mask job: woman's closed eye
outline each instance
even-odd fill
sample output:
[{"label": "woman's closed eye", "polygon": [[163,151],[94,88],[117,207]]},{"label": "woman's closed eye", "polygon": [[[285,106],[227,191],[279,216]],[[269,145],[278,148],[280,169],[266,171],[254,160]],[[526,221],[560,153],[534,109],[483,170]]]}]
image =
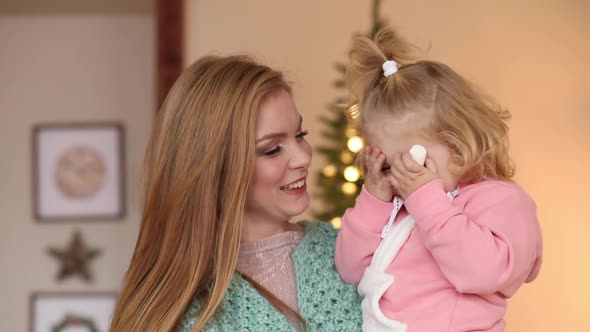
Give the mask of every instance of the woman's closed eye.
[{"label": "woman's closed eye", "polygon": [[[268,156],[273,156],[279,153],[282,149],[281,145],[277,145],[265,150],[264,149],[263,155]],[[307,130],[304,130],[299,132],[299,133],[295,135],[295,139],[299,142],[303,141],[305,138],[309,133]]]},{"label": "woman's closed eye", "polygon": [[263,152],[264,155],[267,156],[271,156],[275,155],[282,150],[281,146],[277,146],[275,147],[270,149]]},{"label": "woman's closed eye", "polygon": [[296,135],[296,139],[299,141],[303,140],[309,133],[309,131],[307,130],[303,130],[301,131]]}]

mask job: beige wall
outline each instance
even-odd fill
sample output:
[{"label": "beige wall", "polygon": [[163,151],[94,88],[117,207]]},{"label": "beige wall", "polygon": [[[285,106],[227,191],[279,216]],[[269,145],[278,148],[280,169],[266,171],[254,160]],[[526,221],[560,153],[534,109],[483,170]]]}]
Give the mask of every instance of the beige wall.
[{"label": "beige wall", "polygon": [[[0,331],[27,331],[29,316],[28,298],[32,291],[117,291],[131,255],[137,234],[139,216],[136,179],[155,110],[155,70],[154,19],[152,15],[80,16],[50,16],[21,14],[17,16],[0,16],[0,203]],[[121,121],[126,127],[127,216],[119,222],[74,222],[45,225],[33,222],[31,202],[31,129],[34,124],[49,122],[82,122],[87,121]],[[46,254],[47,247],[63,247],[68,244],[74,229],[79,229],[89,246],[101,248],[103,253],[89,265],[96,281],[89,285],[75,278],[57,284],[54,279],[59,267],[56,260]]]},{"label": "beige wall", "polygon": [[[518,166],[518,180],[537,201],[545,239],[545,262],[540,277],[535,283],[525,286],[509,303],[507,331],[590,331],[590,262],[586,255],[590,250],[590,213],[584,192],[590,185],[590,177],[587,170],[590,165],[590,94],[587,89],[590,70],[587,62],[590,57],[590,3],[582,0],[527,0],[482,2],[463,0],[441,1],[434,0],[398,1],[383,0],[383,15],[408,38],[424,49],[431,45],[428,57],[444,61],[483,87],[512,111],[511,134],[514,158]],[[245,51],[279,69],[283,69],[295,83],[296,98],[306,126],[311,130],[311,141],[315,146],[320,140],[321,128],[317,121],[318,116],[326,112],[325,106],[337,95],[330,82],[338,76],[332,68],[333,62],[344,60],[352,32],[365,32],[369,25],[369,1],[273,1],[187,0],[187,56],[189,63],[205,53],[225,54]],[[322,166],[322,161],[317,157],[312,165],[315,170]]]}]

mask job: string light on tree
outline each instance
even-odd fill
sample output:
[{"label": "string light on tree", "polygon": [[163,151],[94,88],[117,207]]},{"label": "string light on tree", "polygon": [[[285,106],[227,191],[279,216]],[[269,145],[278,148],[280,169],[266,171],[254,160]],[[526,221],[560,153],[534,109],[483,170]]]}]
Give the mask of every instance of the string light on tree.
[{"label": "string light on tree", "polygon": [[354,183],[350,182],[346,182],[342,184],[341,189],[346,195],[352,195],[356,193],[357,191],[357,185]]},{"label": "string light on tree", "polygon": [[358,136],[358,133],[356,129],[352,127],[347,127],[345,131],[345,135],[349,138],[353,137],[354,136]]},{"label": "string light on tree", "polygon": [[[357,127],[360,116],[360,110],[358,104],[349,99],[344,78],[346,74],[347,65],[338,63],[334,65],[339,75],[334,82],[334,88],[343,92],[329,104],[327,114],[321,115],[319,119],[325,128],[321,134],[324,139],[323,145],[315,147],[315,151],[322,156],[325,164],[321,166],[317,173],[318,192],[314,193],[316,198],[322,201],[321,210],[312,212],[316,219],[330,221],[336,228],[340,227],[340,218],[344,213],[346,209],[354,205],[358,192],[364,183],[359,170],[353,163],[364,146]],[[384,26],[379,13],[381,0],[372,0],[371,27],[364,35],[372,39],[376,32]]]},{"label": "string light on tree", "polygon": [[345,168],[344,173],[344,177],[347,181],[352,182],[356,182],[360,177],[360,172],[358,168],[354,166],[349,166]]},{"label": "string light on tree", "polygon": [[342,221],[340,217],[333,217],[330,222],[334,227],[334,228],[339,229],[341,228]]},{"label": "string light on tree", "polygon": [[354,161],[354,157],[353,154],[348,151],[343,151],[340,156],[340,160],[345,164],[350,164]]},{"label": "string light on tree", "polygon": [[358,103],[357,105],[356,103],[349,106],[347,110],[347,114],[349,117],[351,121],[356,121],[358,118],[360,109],[359,111]]},{"label": "string light on tree", "polygon": [[350,137],[347,142],[347,146],[349,150],[355,153],[358,153],[364,146],[364,144],[362,140],[359,136],[352,136],[354,137]]},{"label": "string light on tree", "polygon": [[327,177],[334,177],[337,173],[338,172],[337,168],[333,165],[330,164],[330,165],[325,166],[322,172]]}]

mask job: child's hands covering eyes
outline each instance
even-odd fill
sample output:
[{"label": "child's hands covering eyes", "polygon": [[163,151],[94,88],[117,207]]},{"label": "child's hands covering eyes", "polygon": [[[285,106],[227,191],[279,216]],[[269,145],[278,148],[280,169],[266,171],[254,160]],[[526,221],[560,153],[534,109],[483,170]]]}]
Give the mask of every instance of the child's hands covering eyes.
[{"label": "child's hands covering eyes", "polygon": [[426,158],[424,167],[415,162],[408,152],[404,153],[397,153],[395,154],[391,163],[391,176],[389,177],[391,185],[395,188],[396,192],[405,200],[414,192],[423,185],[433,180],[438,178],[438,175],[436,167],[432,159]]},{"label": "child's hands covering eyes", "polygon": [[391,176],[385,164],[386,157],[377,147],[373,148],[367,145],[366,145],[362,153],[363,162],[366,168],[366,173],[364,184],[365,189],[374,196],[380,200],[389,202],[393,200],[394,190],[392,186]]}]

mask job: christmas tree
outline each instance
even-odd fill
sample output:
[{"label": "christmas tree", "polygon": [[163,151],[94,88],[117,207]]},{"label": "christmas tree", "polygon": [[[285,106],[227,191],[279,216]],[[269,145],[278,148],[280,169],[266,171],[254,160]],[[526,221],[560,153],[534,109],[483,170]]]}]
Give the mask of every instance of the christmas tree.
[{"label": "christmas tree", "polygon": [[[316,152],[324,156],[326,163],[322,170],[318,172],[317,177],[320,192],[314,195],[323,201],[324,209],[320,212],[314,212],[315,217],[320,220],[330,221],[335,227],[340,228],[340,218],[346,209],[354,205],[356,197],[362,186],[362,181],[359,168],[355,164],[356,157],[363,147],[363,142],[357,131],[349,120],[350,115],[354,115],[355,105],[351,105],[351,101],[346,97],[339,97],[328,107],[329,115],[320,116],[320,121],[327,127],[321,134],[327,144],[317,148]],[[370,32],[366,35],[372,38],[383,25],[379,12],[381,0],[372,0],[372,20]],[[336,64],[335,68],[341,77],[334,82],[335,89],[346,90],[344,79],[347,66],[343,64]],[[347,95],[345,90],[342,95]]]}]

